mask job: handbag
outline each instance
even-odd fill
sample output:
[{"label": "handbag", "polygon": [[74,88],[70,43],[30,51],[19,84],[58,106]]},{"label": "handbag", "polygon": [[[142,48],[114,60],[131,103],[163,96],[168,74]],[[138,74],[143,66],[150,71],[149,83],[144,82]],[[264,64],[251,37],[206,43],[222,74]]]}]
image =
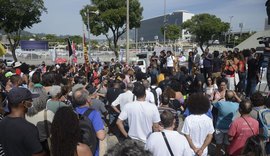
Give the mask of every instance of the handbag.
[{"label": "handbag", "polygon": [[239,75],[236,71],[235,73],[234,76],[235,85],[239,85],[238,84],[240,81]]}]

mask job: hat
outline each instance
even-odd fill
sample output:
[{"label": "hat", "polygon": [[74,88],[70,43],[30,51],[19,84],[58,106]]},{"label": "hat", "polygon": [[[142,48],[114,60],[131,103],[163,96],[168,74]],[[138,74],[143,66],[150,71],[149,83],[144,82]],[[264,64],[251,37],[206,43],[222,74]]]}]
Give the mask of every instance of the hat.
[{"label": "hat", "polygon": [[20,62],[16,62],[15,61],[14,68],[18,67],[22,65]]},{"label": "hat", "polygon": [[8,92],[7,96],[8,102],[12,104],[12,105],[16,105],[22,102],[22,101],[31,99],[39,97],[39,94],[35,93],[31,93],[31,91],[25,88],[19,87],[15,87],[13,88]]},{"label": "hat", "polygon": [[5,73],[5,77],[8,78],[16,74],[14,72],[13,74],[10,70],[9,72]]},{"label": "hat", "polygon": [[80,84],[77,84],[73,86],[72,89],[72,93],[75,93],[75,91],[81,88],[84,88],[84,85]]}]

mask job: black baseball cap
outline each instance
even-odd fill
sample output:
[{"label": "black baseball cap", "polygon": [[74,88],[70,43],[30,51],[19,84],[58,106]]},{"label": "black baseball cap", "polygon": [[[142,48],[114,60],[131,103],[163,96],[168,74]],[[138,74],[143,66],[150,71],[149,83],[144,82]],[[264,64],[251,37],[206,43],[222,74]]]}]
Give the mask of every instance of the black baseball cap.
[{"label": "black baseball cap", "polygon": [[11,105],[16,106],[23,101],[28,100],[33,100],[31,99],[35,98],[39,97],[39,94],[35,93],[33,93],[29,90],[25,88],[19,87],[15,87],[13,88],[9,91],[7,95],[8,102],[11,106],[13,106]]}]

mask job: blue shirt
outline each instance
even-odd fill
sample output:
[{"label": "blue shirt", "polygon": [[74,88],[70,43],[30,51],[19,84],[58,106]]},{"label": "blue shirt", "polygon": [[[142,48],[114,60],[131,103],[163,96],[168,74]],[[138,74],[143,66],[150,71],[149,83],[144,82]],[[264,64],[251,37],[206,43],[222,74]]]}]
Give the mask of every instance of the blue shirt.
[{"label": "blue shirt", "polygon": [[[97,131],[102,130],[104,129],[104,125],[100,114],[98,111],[94,110],[93,110],[89,115],[88,117],[91,121],[93,125],[95,132],[99,132]],[[78,114],[82,114],[88,109],[90,108],[88,107],[76,107],[76,111]],[[98,142],[97,147],[95,154],[93,155],[98,156],[99,156],[99,144]]]},{"label": "blue shirt", "polygon": [[224,130],[228,130],[231,123],[232,123],[233,119],[235,116],[237,112],[239,107],[239,103],[228,101],[221,101],[214,103],[213,106],[218,109],[218,115],[216,124],[216,128],[219,129]]}]

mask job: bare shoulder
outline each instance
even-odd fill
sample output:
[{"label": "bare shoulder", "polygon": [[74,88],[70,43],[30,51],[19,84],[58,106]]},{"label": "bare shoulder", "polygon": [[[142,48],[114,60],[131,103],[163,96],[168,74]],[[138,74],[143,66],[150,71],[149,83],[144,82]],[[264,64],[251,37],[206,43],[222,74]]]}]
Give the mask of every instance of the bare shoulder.
[{"label": "bare shoulder", "polygon": [[82,143],[78,143],[77,148],[77,152],[78,156],[92,156],[92,153],[88,145]]}]

